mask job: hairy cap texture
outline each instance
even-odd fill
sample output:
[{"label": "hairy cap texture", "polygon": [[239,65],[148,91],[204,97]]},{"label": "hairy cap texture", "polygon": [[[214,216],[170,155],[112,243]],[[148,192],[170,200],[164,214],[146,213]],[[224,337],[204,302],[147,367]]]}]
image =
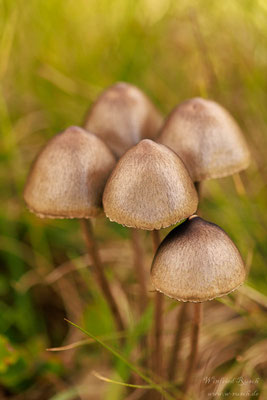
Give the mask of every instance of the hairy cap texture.
[{"label": "hairy cap texture", "polygon": [[227,111],[216,102],[199,98],[193,98],[182,103],[174,109],[166,121],[158,138],[158,142],[164,144],[169,147],[181,157],[188,169],[193,180],[200,181],[207,179],[222,177],[236,173],[246,168],[249,164],[250,160],[250,156],[247,144],[239,127],[235,121]]},{"label": "hairy cap texture", "polygon": [[52,138],[41,152],[35,161],[28,177],[24,192],[24,198],[30,210],[31,211],[42,217],[59,218],[86,218],[95,216],[101,211],[102,203],[102,196],[105,184],[108,177],[115,165],[115,159],[108,147],[98,138],[94,135],[78,127],[71,127]]},{"label": "hairy cap texture", "polygon": [[156,137],[162,124],[162,117],[158,111],[146,95],[136,87],[127,83],[120,82],[112,86],[103,92],[89,111],[85,123],[84,127],[105,141],[116,157],[120,157],[123,154],[131,147],[144,138],[148,138],[152,139]]},{"label": "hairy cap texture", "polygon": [[126,152],[119,161],[112,173],[105,188],[103,199],[104,210],[109,219],[125,226],[148,230],[158,229],[172,225],[188,217],[196,211],[198,202],[198,197],[192,181],[183,163],[175,153],[166,147],[147,139],[145,139]]},{"label": "hairy cap texture", "polygon": [[206,221],[199,217],[195,217],[185,222],[171,231],[164,240],[160,246],[154,258],[151,270],[151,278],[153,286],[159,291],[170,297],[183,301],[200,302],[222,296],[229,293],[238,287],[244,282],[246,274],[245,267],[241,256],[238,250],[230,238],[221,228],[214,224]]}]

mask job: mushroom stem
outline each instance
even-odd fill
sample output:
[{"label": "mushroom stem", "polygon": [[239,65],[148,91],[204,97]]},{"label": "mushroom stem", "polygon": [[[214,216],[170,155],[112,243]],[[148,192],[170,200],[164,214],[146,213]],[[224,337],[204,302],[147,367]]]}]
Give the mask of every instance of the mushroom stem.
[{"label": "mushroom stem", "polygon": [[121,331],[125,329],[123,320],[122,319],[120,311],[112,293],[109,283],[104,273],[103,266],[99,254],[97,244],[94,238],[93,233],[92,225],[90,220],[86,219],[81,219],[80,221],[86,244],[88,251],[93,263],[95,275],[100,288],[102,291],[103,295],[107,302],[109,306],[118,330]]},{"label": "mushroom stem", "polygon": [[[163,347],[162,338],[163,314],[163,295],[157,291],[155,295],[154,318],[154,358],[153,356],[154,364],[153,362],[154,371],[159,377],[162,376],[162,345]],[[158,230],[153,230],[152,235],[154,247],[154,251],[156,252],[160,244],[160,236]]]},{"label": "mushroom stem", "polygon": [[245,196],[246,194],[246,190],[241,178],[240,174],[238,173],[237,173],[232,176],[236,191],[239,196]]},{"label": "mushroom stem", "polygon": [[176,333],[174,337],[173,347],[172,345],[171,350],[171,351],[169,363],[168,374],[168,380],[171,381],[175,379],[176,375],[177,365],[179,365],[179,355],[181,347],[181,340],[183,336],[185,328],[186,316],[187,315],[188,303],[182,303],[180,307],[179,311],[177,315],[177,322]]},{"label": "mushroom stem", "polygon": [[198,181],[196,181],[195,183],[194,181],[195,188],[197,192],[199,200],[200,200],[200,199],[202,195],[202,189],[203,187],[202,182]]},{"label": "mushroom stem", "polygon": [[142,247],[141,242],[140,231],[136,229],[131,229],[131,233],[133,252],[134,262],[134,266],[136,273],[136,277],[139,284],[140,293],[139,296],[139,306],[140,314],[146,308],[148,300],[147,291],[146,279],[145,275],[144,256],[144,251]]},{"label": "mushroom stem", "polygon": [[[137,281],[139,285],[139,293],[138,298],[139,314],[141,315],[146,308],[148,303],[147,286],[146,282],[145,269],[144,256],[144,252],[141,241],[140,231],[137,229],[130,229],[131,235],[133,251],[134,265]],[[140,339],[140,348],[144,366],[147,366],[147,357],[143,355],[146,354],[148,347],[148,339],[145,333]]]},{"label": "mushroom stem", "polygon": [[194,314],[192,330],[191,335],[191,347],[190,354],[188,362],[187,369],[185,374],[185,378],[183,388],[184,397],[186,395],[189,389],[195,368],[197,360],[198,351],[199,343],[199,336],[200,326],[202,318],[202,303],[195,303],[194,305],[193,303],[194,309]]}]

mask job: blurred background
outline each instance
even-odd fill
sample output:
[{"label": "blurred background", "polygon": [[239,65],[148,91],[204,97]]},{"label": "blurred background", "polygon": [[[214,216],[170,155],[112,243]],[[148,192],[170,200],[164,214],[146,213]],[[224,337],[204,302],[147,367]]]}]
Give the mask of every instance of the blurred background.
[{"label": "blurred background", "polygon": [[[78,221],[41,220],[27,211],[23,199],[23,186],[32,161],[42,146],[55,134],[69,126],[81,124],[88,108],[103,89],[117,81],[131,82],[146,92],[165,115],[178,103],[190,97],[201,96],[216,100],[232,113],[242,128],[251,149],[252,161],[248,170],[237,176],[205,182],[200,210],[202,216],[225,229],[241,251],[249,272],[246,285],[236,293],[205,305],[198,376],[195,385],[199,399],[214,398],[209,393],[217,390],[220,397],[229,392],[229,398],[240,398],[245,391],[251,394],[245,398],[267,399],[266,373],[267,367],[267,287],[266,270],[267,248],[266,232],[267,212],[266,174],[267,108],[267,2],[263,0],[216,1],[156,0],[27,0],[0,0],[0,329],[0,399],[53,400],[81,399],[90,400],[138,399],[140,390],[130,390],[116,383],[107,383],[94,375],[93,371],[114,381],[126,382],[131,372],[128,368],[63,320],[67,318],[81,325],[113,346],[117,346],[117,336],[109,310],[92,277]],[[121,350],[133,363],[137,362],[137,348],[140,334],[149,330],[152,323],[153,312],[151,303],[138,320],[136,316],[138,288],[133,271],[132,247],[128,230],[103,218],[94,225],[108,276],[128,324],[125,348]],[[165,355],[169,352],[179,303],[165,300]],[[143,231],[142,240],[146,255],[147,279],[152,258],[151,237]],[[75,343],[70,350],[49,353],[46,348],[59,347]],[[186,360],[189,347],[187,330],[184,340],[182,358]],[[217,377],[219,382],[204,381],[206,376]],[[243,384],[237,381],[238,377],[248,378]],[[183,376],[178,372],[178,382]]]}]

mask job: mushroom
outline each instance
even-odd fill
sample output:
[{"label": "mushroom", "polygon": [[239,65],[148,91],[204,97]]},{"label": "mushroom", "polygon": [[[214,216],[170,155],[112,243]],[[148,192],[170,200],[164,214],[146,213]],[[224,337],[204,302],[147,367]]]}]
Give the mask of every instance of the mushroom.
[{"label": "mushroom", "polygon": [[244,263],[238,250],[230,238],[221,228],[214,224],[206,221],[196,215],[174,229],[169,233],[160,246],[156,254],[152,265],[151,274],[151,279],[154,287],[161,292],[168,296],[180,301],[201,302],[213,299],[227,294],[231,292],[241,285],[244,281],[246,274]]},{"label": "mushroom", "polygon": [[92,134],[79,127],[73,126],[68,128],[63,132],[53,137],[41,152],[34,163],[27,180],[24,192],[24,197],[29,209],[40,217],[53,218],[88,218],[97,216],[101,212],[102,206],[102,195],[106,181],[108,177],[115,165],[115,160],[112,154],[103,141]]},{"label": "mushroom", "polygon": [[202,99],[197,97],[186,101],[177,106],[170,114],[165,123],[157,141],[169,147],[179,155],[184,162],[194,182],[200,182],[207,179],[219,178],[234,174],[248,167],[250,160],[250,155],[247,144],[239,127],[228,111],[214,101]]},{"label": "mushroom", "polygon": [[196,210],[198,202],[197,194],[192,181],[183,163],[177,155],[165,146],[156,143],[148,139],[144,139],[135,146],[126,152],[121,158],[112,172],[105,187],[103,198],[104,211],[109,219],[125,226],[147,230],[157,230],[178,223],[192,215]]},{"label": "mushroom", "polygon": [[145,138],[154,139],[158,134],[163,121],[162,116],[146,95],[138,88],[128,83],[120,82],[115,84],[103,92],[89,111],[85,121],[84,127],[102,139],[112,151],[116,157],[120,157],[131,147],[136,144],[141,140]]},{"label": "mushroom", "polygon": [[[120,157],[127,150],[144,138],[154,138],[158,135],[163,119],[159,112],[146,95],[138,88],[128,83],[118,82],[103,92],[89,111],[84,125],[86,129],[92,132],[103,140],[113,152],[116,157]],[[131,228],[130,232],[134,258],[133,262],[140,291],[139,300],[139,309],[142,313],[147,302],[147,294],[146,275],[143,253],[141,244],[142,238],[139,231]]]},{"label": "mushroom", "polygon": [[[198,197],[192,181],[183,163],[173,151],[148,139],[144,139],[124,154],[118,162],[107,183],[104,192],[103,199],[104,211],[109,219],[125,226],[152,231],[155,250],[159,243],[159,235],[158,230],[180,222],[188,217],[196,211],[198,202]],[[158,293],[155,298],[155,330],[154,334],[155,340],[155,358],[153,364],[157,374],[161,375],[162,339],[162,319],[163,297]]]},{"label": "mushroom", "polygon": [[[178,154],[185,163],[192,178],[194,183],[200,199],[202,181],[207,179],[218,178],[237,173],[247,167],[250,161],[250,154],[244,137],[239,127],[227,110],[226,110],[216,102],[199,98],[194,98],[186,101],[177,106],[171,113],[167,119],[162,129],[157,141],[169,147]],[[176,337],[181,337],[182,327],[179,320],[185,321],[183,315],[185,311],[185,304],[183,304],[178,316],[178,320],[179,326]],[[170,362],[169,377],[173,377],[172,366],[178,361],[175,352],[172,353],[173,363]],[[238,193],[240,193],[240,177],[234,175],[233,178]],[[175,348],[179,349],[179,345],[175,344]]]},{"label": "mushroom", "polygon": [[[213,299],[230,293],[236,289],[244,282],[246,275],[245,265],[238,250],[230,238],[221,228],[214,224],[206,221],[194,214],[185,222],[171,231],[163,241],[159,247],[152,264],[151,273],[151,281],[156,290],[161,292],[170,297],[183,302],[194,302],[194,317],[191,341],[191,350],[183,388],[185,394],[188,391],[196,362],[201,315],[201,302]],[[174,359],[171,355],[171,363]]]},{"label": "mushroom", "polygon": [[124,330],[124,324],[118,307],[104,273],[103,267],[98,252],[96,243],[93,236],[91,223],[85,219],[98,216],[102,209],[102,195],[106,181],[115,164],[115,159],[111,152],[102,140],[82,128],[72,126],[52,138],[41,152],[35,161],[28,177],[24,192],[24,198],[29,209],[39,217],[48,218],[81,218],[81,224],[84,234],[88,251],[94,264],[95,274],[103,294],[109,305],[119,330]]}]

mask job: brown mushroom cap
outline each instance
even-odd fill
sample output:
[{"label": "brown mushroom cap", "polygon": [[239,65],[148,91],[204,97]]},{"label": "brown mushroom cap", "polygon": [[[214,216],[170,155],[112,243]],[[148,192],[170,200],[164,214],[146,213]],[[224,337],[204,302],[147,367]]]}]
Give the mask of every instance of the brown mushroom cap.
[{"label": "brown mushroom cap", "polygon": [[216,102],[199,98],[193,98],[182,103],[173,110],[163,127],[157,142],[164,144],[169,147],[181,157],[189,171],[193,181],[201,181],[207,179],[218,178],[234,174],[248,167],[250,160],[250,154],[246,142],[238,125],[228,112]]},{"label": "brown mushroom cap", "polygon": [[205,301],[228,294],[237,288],[244,282],[246,275],[244,263],[238,250],[227,234],[219,227],[196,216],[188,220],[171,231],[164,240],[160,246],[154,258],[151,271],[151,278],[153,286],[159,291],[170,297],[183,301],[200,302]]},{"label": "brown mushroom cap", "polygon": [[101,140],[92,134],[78,127],[71,127],[52,138],[41,152],[33,165],[27,180],[24,192],[24,198],[29,209],[40,217],[55,218],[86,218],[95,216],[101,211],[102,201],[102,195],[106,181],[111,171],[115,165],[115,159],[111,152]]},{"label": "brown mushroom cap", "polygon": [[144,139],[124,154],[117,164],[110,177],[105,188],[103,199],[104,210],[109,219],[126,226],[136,228],[148,230],[159,229],[172,225],[188,217],[196,211],[198,203],[198,197],[192,181],[183,163],[175,153],[166,147],[147,139]]},{"label": "brown mushroom cap", "polygon": [[154,139],[158,134],[163,120],[161,115],[146,95],[136,87],[127,83],[120,82],[112,86],[103,92],[96,102],[89,111],[84,127],[102,139],[110,148],[116,157],[120,157],[127,150],[144,138]]}]

